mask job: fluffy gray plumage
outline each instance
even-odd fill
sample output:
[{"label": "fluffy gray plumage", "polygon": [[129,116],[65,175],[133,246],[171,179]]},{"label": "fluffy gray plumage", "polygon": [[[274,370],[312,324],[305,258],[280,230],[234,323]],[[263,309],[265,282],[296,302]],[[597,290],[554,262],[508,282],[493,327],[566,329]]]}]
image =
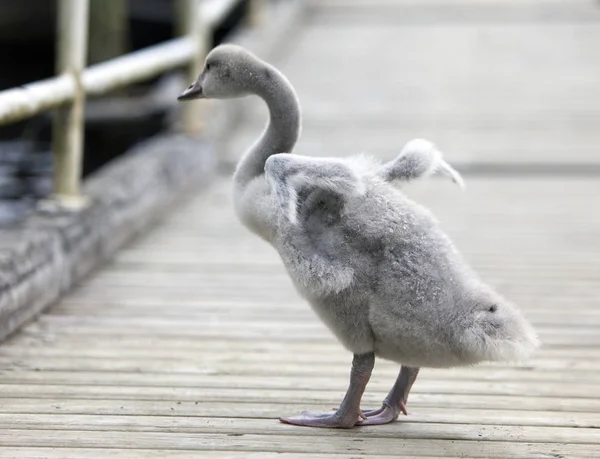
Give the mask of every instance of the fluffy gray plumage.
[{"label": "fluffy gray plumage", "polygon": [[[396,159],[386,164],[364,155],[347,158],[314,158],[291,154],[300,132],[300,108],[294,89],[279,71],[242,48],[231,45],[222,45],[212,50],[198,79],[179,99],[240,97],[253,94],[265,100],[270,112],[269,124],[257,143],[244,155],[234,174],[234,201],[237,214],[245,226],[275,247],[297,289],[344,346],[355,355],[351,386],[344,402],[332,421],[331,415],[305,415],[283,421],[303,425],[346,427],[363,423],[383,423],[381,411],[389,408],[386,423],[396,418],[404,403],[419,367],[448,367],[473,364],[484,361],[516,361],[526,358],[538,344],[535,332],[516,307],[479,279],[470,268],[428,210],[405,196],[393,183],[412,180],[440,171],[462,186],[462,179],[431,142],[420,139],[409,142]],[[372,354],[403,364],[403,371],[381,410],[370,418],[354,408],[364,389],[361,375],[370,374]]]}]

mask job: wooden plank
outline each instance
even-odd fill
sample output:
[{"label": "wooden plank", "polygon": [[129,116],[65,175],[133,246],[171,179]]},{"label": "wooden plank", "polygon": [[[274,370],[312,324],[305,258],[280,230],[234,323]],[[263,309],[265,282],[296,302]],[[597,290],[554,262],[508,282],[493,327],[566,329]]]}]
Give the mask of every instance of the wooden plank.
[{"label": "wooden plank", "polygon": [[[0,432],[0,446],[24,446],[31,447],[47,445],[49,440],[58,447],[109,448],[130,448],[131,443],[143,445],[145,448],[211,451],[228,451],[233,450],[259,452],[265,451],[276,452],[343,454],[353,453],[360,455],[369,454],[395,456],[400,449],[403,454],[418,457],[422,455],[501,458],[508,457],[520,458],[558,453],[569,456],[594,457],[597,451],[594,444],[535,443],[482,441],[468,441],[457,439],[450,441],[425,439],[378,438],[368,440],[356,438],[354,432],[336,431],[327,436],[304,437],[285,435],[266,435],[244,434],[232,437],[215,434],[203,434],[172,432],[125,432],[105,431],[101,432],[87,431],[24,430],[12,429]],[[301,430],[292,426],[289,432]]]},{"label": "wooden plank", "polygon": [[[99,400],[68,398],[62,399],[0,398],[3,414],[27,414],[31,415],[50,414],[127,416],[169,416],[206,417],[267,419],[274,420],[286,413],[297,413],[306,410],[319,412],[328,409],[324,405],[315,405],[285,403],[238,403],[199,401],[185,401],[159,400],[155,401],[135,400]],[[524,411],[516,409],[507,409],[469,408],[453,406],[428,406],[413,402],[411,398],[408,417],[402,417],[398,422],[423,423],[435,423],[489,425],[574,427],[581,428],[597,429],[600,424],[600,416],[599,412],[537,411]]]},{"label": "wooden plank", "polygon": [[[273,366],[260,363],[250,367],[243,365],[243,357],[236,361],[231,359],[223,364],[200,364],[196,361],[172,363],[168,360],[146,359],[142,361],[135,360],[67,358],[63,360],[47,363],[45,358],[39,361],[14,361],[13,365],[0,365],[0,382],[6,384],[38,384],[46,382],[51,384],[104,385],[195,387],[252,387],[268,389],[305,389],[318,388],[322,390],[342,387],[347,381],[350,368],[349,364],[314,364],[294,365],[281,363]],[[539,372],[528,370],[490,368],[476,371],[460,370],[439,370],[423,369],[418,385],[424,393],[437,393],[442,388],[455,387],[451,393],[489,393],[501,392],[508,393],[522,389],[524,395],[540,396],[560,390],[563,396],[584,397],[593,396],[595,386],[600,380],[596,371],[576,372],[567,376],[561,372]],[[398,365],[389,365],[376,368],[368,387],[377,390],[388,390],[397,375]],[[526,390],[536,382],[543,383],[545,389]],[[147,378],[145,374],[153,374],[152,378]]]},{"label": "wooden plank", "polygon": [[[18,368],[0,375],[0,383],[10,385],[21,384],[84,385],[104,385],[133,386],[141,389],[145,387],[246,388],[262,389],[340,391],[348,382],[349,365],[342,371],[328,373],[323,369],[312,371],[308,366],[302,371],[296,373],[284,371],[255,372],[247,371],[223,374],[214,369],[197,369],[190,365],[191,371],[185,371],[178,369],[165,368],[160,372],[154,372],[144,368],[129,367],[125,370],[95,368],[89,369],[79,368],[69,371],[32,369],[32,371],[23,371]],[[522,374],[508,372],[489,376],[479,374],[429,375],[419,378],[419,384],[414,393],[434,394],[438,393],[465,394],[501,394],[510,395],[522,388],[528,388],[536,382],[544,386],[543,390],[524,390],[523,395],[535,397],[560,392],[563,397],[594,397],[594,389],[600,380],[593,372],[577,373],[571,377],[543,378],[544,374],[529,379]],[[386,372],[376,371],[369,384],[369,390],[384,393],[390,388],[397,375],[397,368]]]},{"label": "wooden plank", "polygon": [[[304,429],[281,423],[276,420],[247,419],[238,419],[233,422],[228,418],[210,417],[138,416],[77,415],[56,414],[46,415],[4,414],[0,416],[0,429],[5,430],[19,429],[27,430],[46,429],[51,426],[51,430],[62,431],[71,431],[76,426],[76,430],[90,432],[160,432],[171,431],[194,434],[212,434],[216,431],[226,435],[292,435],[296,437],[319,437],[336,438],[344,435],[332,429]],[[600,429],[578,428],[515,426],[487,426],[465,425],[457,423],[438,424],[433,422],[417,423],[403,421],[372,428],[360,429],[362,439],[416,439],[514,442],[586,444],[600,442]]]},{"label": "wooden plank", "polygon": [[[227,341],[217,339],[211,342],[213,352],[204,357],[207,362],[243,359],[249,363],[256,362],[263,362],[266,354],[275,362],[284,361],[317,364],[321,363],[349,364],[352,355],[333,339],[327,342],[277,341],[264,342],[237,340],[228,347]],[[122,359],[133,358],[144,359],[152,356],[144,353],[145,343],[152,341],[152,337],[126,337],[96,336],[94,342],[85,347],[76,347],[77,344],[86,342],[86,338],[78,335],[44,335],[36,337],[27,343],[9,344],[0,349],[0,356],[13,357],[28,357],[42,356],[55,357],[68,356],[86,358],[105,358]],[[554,362],[574,359],[588,361],[591,367],[600,361],[600,356],[592,349],[582,346],[578,347],[560,348],[543,346],[529,359],[520,363],[484,363],[471,367],[457,367],[458,370],[467,372],[493,368],[530,370],[536,365],[538,370],[558,368],[560,364]],[[199,351],[207,346],[201,338],[187,337],[187,339],[165,336],[156,338],[154,342],[162,346],[157,346],[155,357],[183,360],[197,360]],[[398,366],[393,362],[379,359],[378,366]],[[441,369],[443,374],[447,374],[450,369]],[[286,355],[293,352],[295,354],[288,359]],[[428,369],[435,373],[437,369]]]},{"label": "wooden plank", "polygon": [[[234,325],[240,321],[256,321],[260,320],[273,322],[273,318],[276,318],[276,323],[284,326],[289,323],[313,323],[317,321],[312,312],[308,307],[297,310],[292,309],[284,312],[276,308],[258,308],[252,311],[242,307],[235,307],[225,311],[221,311],[207,307],[198,312],[198,308],[186,310],[182,308],[178,310],[159,311],[143,307],[135,307],[105,306],[101,311],[97,308],[81,306],[78,312],[79,317],[139,318],[154,317],[164,317],[167,321],[171,319],[184,320],[188,319],[193,323],[208,323],[218,321],[225,324],[230,323]],[[579,311],[582,313],[575,315],[564,313],[554,314],[550,313],[545,315],[542,311],[533,311],[528,307],[526,315],[537,327],[547,327],[560,326],[571,329],[586,328],[592,328],[600,326],[600,310]],[[56,308],[52,314],[58,316],[71,316],[74,308]]]},{"label": "wooden plank", "polygon": [[[34,367],[27,357],[65,357],[85,359],[148,360],[176,360],[182,362],[197,362],[201,342],[196,341],[188,347],[180,341],[168,340],[159,340],[162,345],[148,355],[147,348],[135,341],[122,341],[115,343],[106,340],[81,347],[76,345],[87,343],[85,339],[69,339],[67,343],[61,342],[53,342],[51,347],[29,346],[23,343],[19,345],[5,345],[0,348],[0,356],[11,357],[18,368]],[[263,370],[268,372],[268,367],[275,367],[281,363],[292,364],[308,364],[312,367],[320,367],[324,365],[333,372],[348,366],[351,358],[350,354],[336,343],[318,348],[313,345],[304,347],[298,342],[272,349],[267,346],[261,347],[255,345],[252,350],[239,350],[244,343],[236,342],[226,355],[218,352],[223,346],[215,346],[212,352],[201,357],[204,363],[220,362],[225,363],[244,363],[243,367],[236,367],[235,372],[242,375],[245,369],[252,372],[256,371],[256,365],[262,364]],[[491,379],[509,377],[521,377],[528,380],[540,378],[564,381],[581,378],[579,373],[587,371],[574,369],[572,373],[556,372],[556,361],[583,359],[596,363],[600,360],[597,350],[586,348],[562,349],[551,348],[542,348],[531,361],[518,364],[482,364],[472,367],[463,367],[444,369],[424,369],[420,377],[467,378],[482,378]],[[377,371],[395,371],[399,366],[392,362],[381,360],[377,364]],[[269,366],[264,365],[265,353],[268,353]],[[593,378],[596,370],[592,370],[586,377]],[[7,366],[11,366],[11,361],[7,360]],[[300,372],[305,370],[299,367]]]},{"label": "wooden plank", "polygon": [[[266,325],[246,326],[240,329],[236,329],[231,325],[211,325],[199,323],[195,325],[189,321],[168,321],[158,318],[153,322],[142,323],[142,319],[129,321],[123,320],[105,320],[103,324],[94,323],[84,320],[78,320],[76,324],[61,324],[54,322],[51,326],[40,321],[26,327],[25,330],[30,333],[40,333],[51,328],[54,333],[60,333],[91,336],[119,336],[127,334],[143,337],[157,336],[163,338],[186,336],[200,340],[210,341],[221,338],[240,341],[250,341],[267,338],[277,342],[332,342],[333,338],[330,332],[321,324],[303,328],[300,325],[284,329]],[[600,343],[600,336],[593,327],[569,330],[558,327],[539,328],[540,338],[544,345],[548,347],[598,347]],[[576,364],[583,369],[594,365],[588,362],[582,361]],[[160,326],[164,322],[169,322],[171,327]]]},{"label": "wooden plank", "polygon": [[[73,346],[85,352],[85,349],[109,349],[138,350],[156,348],[158,352],[167,351],[173,355],[191,353],[198,353],[207,350],[205,341],[197,337],[164,335],[165,336],[144,336],[121,334],[94,336],[93,340],[88,339],[85,335],[64,333],[55,333],[51,330],[45,330],[33,333],[31,329],[27,329],[15,336],[7,345],[23,343],[23,347],[39,348],[60,349],[65,346]],[[299,342],[295,341],[251,340],[231,340],[226,337],[218,337],[211,340],[210,352],[206,352],[208,359],[220,358],[216,354],[228,351],[234,354],[254,354],[256,358],[260,359],[260,354],[270,355],[295,354],[292,359],[302,359],[304,355],[310,357],[315,354],[319,354],[318,361],[328,361],[329,355],[338,359],[341,355],[350,362],[349,353],[337,342],[333,338],[327,341],[319,342],[308,341]],[[539,358],[557,356],[558,360],[567,360],[571,357],[582,360],[598,361],[600,357],[595,351],[584,346],[574,346],[567,349],[554,348],[544,345],[534,355]],[[507,364],[497,363],[477,365],[474,369],[490,366],[506,367]],[[120,356],[119,352],[115,352],[112,356]],[[87,342],[87,346],[82,345]]]},{"label": "wooden plank", "polygon": [[[163,400],[196,402],[196,401],[232,403],[288,403],[312,405],[320,404],[329,407],[339,405],[345,389],[342,384],[338,390],[299,389],[293,390],[250,388],[137,387],[133,386],[72,385],[68,386],[47,384],[41,385],[14,384],[14,385],[0,384],[0,390],[4,398],[37,398],[41,399],[72,398],[98,400],[141,400],[152,401]],[[450,406],[474,408],[483,407],[491,409],[514,409],[517,405],[521,410],[547,411],[545,410],[586,412],[590,413],[600,411],[600,400],[593,398],[545,396],[526,396],[505,394],[503,390],[498,393],[452,394],[452,388],[448,388],[448,393],[421,393],[417,391],[411,394],[411,405],[436,406]],[[387,391],[367,391],[363,399],[365,405],[379,407]]]},{"label": "wooden plank", "polygon": [[[76,316],[47,314],[40,318],[35,325],[30,326],[28,330],[46,329],[50,327],[57,329],[66,328],[73,329],[73,334],[82,330],[99,333],[108,333],[135,325],[140,332],[157,331],[161,329],[175,328],[182,333],[200,336],[210,336],[216,333],[239,333],[244,336],[241,332],[253,336],[257,333],[283,339],[290,336],[297,338],[305,337],[307,341],[312,338],[331,340],[331,333],[324,324],[317,320],[305,321],[298,322],[273,318],[259,322],[221,319],[218,315],[214,315],[210,321],[199,320],[195,322],[192,317],[172,317],[156,315],[150,316],[121,316],[117,317],[105,316],[88,316],[84,314]],[[593,325],[589,327],[550,324],[546,325],[536,325],[543,341],[551,344],[561,338],[576,337],[583,342],[593,342],[595,338],[600,338]]]},{"label": "wooden plank", "polygon": [[[95,279],[87,283],[87,287],[102,286],[110,288],[123,288],[127,287],[134,288],[147,287],[149,281],[157,282],[156,287],[179,286],[185,288],[193,287],[197,282],[203,285],[213,283],[227,279],[241,281],[241,288],[246,288],[250,276],[258,278],[272,276],[273,281],[282,281],[284,284],[274,283],[274,287],[289,289],[292,285],[287,275],[283,271],[283,264],[277,266],[278,271],[264,272],[257,271],[253,272],[243,271],[237,273],[229,268],[227,271],[206,269],[192,275],[186,275],[182,272],[172,273],[125,273],[115,272],[116,278],[103,278]],[[484,275],[489,276],[514,278],[515,286],[524,289],[533,281],[538,286],[550,286],[559,276],[560,272],[554,275],[543,270],[536,276],[532,276],[529,284],[523,279],[518,278],[519,271],[512,271],[508,265],[505,270],[497,268],[487,273],[482,269]],[[583,271],[577,277],[573,274],[571,280],[574,287],[591,287],[598,279],[598,273]],[[496,267],[500,260],[496,260]]]},{"label": "wooden plank", "polygon": [[[262,451],[250,453],[242,453],[238,451],[206,451],[190,450],[186,451],[178,450],[130,448],[125,449],[105,448],[101,449],[95,448],[60,448],[52,447],[42,448],[20,447],[0,447],[0,457],[19,459],[105,459],[108,454],[111,458],[120,459],[142,458],[147,459],[306,459],[306,454],[300,453],[273,452]],[[357,459],[357,453],[341,454],[337,453],[331,454],[311,454],[310,459]],[[369,455],[369,459],[381,459],[387,458],[391,456]],[[412,458],[401,454],[392,456],[399,459]],[[421,459],[434,459],[434,457],[420,456]],[[443,456],[446,458],[455,459],[459,457]]]},{"label": "wooden plank", "polygon": [[[135,306],[115,304],[109,304],[99,308],[92,305],[78,304],[71,306],[60,306],[54,309],[48,316],[72,316],[74,312],[78,317],[92,319],[102,317],[114,320],[121,318],[128,320],[146,320],[150,317],[160,317],[167,321],[172,320],[187,320],[191,322],[231,324],[234,328],[240,321],[247,322],[264,322],[283,327],[300,323],[320,326],[319,322],[311,308],[302,304],[297,308],[287,308],[283,310],[277,305],[266,304],[250,309],[240,301],[239,303],[230,303],[224,306],[203,305],[195,304],[187,308],[183,306],[166,310],[164,306],[140,305]],[[565,311],[559,312],[545,312],[542,307],[537,308],[527,307],[526,316],[538,327],[542,329],[559,325],[563,328],[592,328],[600,325],[600,311],[591,305],[589,309],[581,308],[577,315],[569,314]]]}]

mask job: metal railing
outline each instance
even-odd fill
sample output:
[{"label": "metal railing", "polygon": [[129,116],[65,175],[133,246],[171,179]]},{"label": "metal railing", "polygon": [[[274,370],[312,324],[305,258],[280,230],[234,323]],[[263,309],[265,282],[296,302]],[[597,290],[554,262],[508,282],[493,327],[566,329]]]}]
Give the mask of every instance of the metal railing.
[{"label": "metal railing", "polygon": [[[57,76],[44,80],[0,92],[0,125],[22,120],[45,111],[56,108],[53,124],[53,201],[61,207],[74,210],[83,208],[87,202],[80,192],[83,153],[84,119],[85,96],[96,96],[158,75],[172,69],[188,65],[190,81],[199,74],[213,29],[241,0],[178,0],[180,37],[88,67],[86,63],[89,23],[89,0],[58,0],[57,37]],[[202,126],[201,104],[187,104],[183,109],[183,130],[189,133],[198,133]],[[261,13],[263,0],[250,0],[250,20],[255,24]]]}]

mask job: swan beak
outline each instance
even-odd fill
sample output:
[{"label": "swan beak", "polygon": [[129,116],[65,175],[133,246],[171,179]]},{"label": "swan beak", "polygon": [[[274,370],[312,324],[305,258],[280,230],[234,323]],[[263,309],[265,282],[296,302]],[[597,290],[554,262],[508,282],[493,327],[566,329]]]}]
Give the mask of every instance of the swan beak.
[{"label": "swan beak", "polygon": [[178,96],[177,99],[179,101],[186,101],[205,98],[202,88],[201,84],[197,81],[196,81]]}]

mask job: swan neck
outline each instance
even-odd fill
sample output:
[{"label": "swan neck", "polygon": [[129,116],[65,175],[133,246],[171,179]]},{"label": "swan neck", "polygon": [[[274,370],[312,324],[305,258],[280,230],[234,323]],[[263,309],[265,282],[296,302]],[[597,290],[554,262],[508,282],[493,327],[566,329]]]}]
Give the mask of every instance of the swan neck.
[{"label": "swan neck", "polygon": [[300,130],[300,108],[295,90],[285,76],[271,66],[266,66],[264,74],[265,78],[256,80],[255,87],[251,92],[262,98],[268,107],[269,115],[268,125],[259,139],[247,152],[239,163],[234,176],[234,181],[238,187],[243,187],[255,178],[264,174],[264,165],[269,156],[278,153],[291,153],[298,139]]}]

